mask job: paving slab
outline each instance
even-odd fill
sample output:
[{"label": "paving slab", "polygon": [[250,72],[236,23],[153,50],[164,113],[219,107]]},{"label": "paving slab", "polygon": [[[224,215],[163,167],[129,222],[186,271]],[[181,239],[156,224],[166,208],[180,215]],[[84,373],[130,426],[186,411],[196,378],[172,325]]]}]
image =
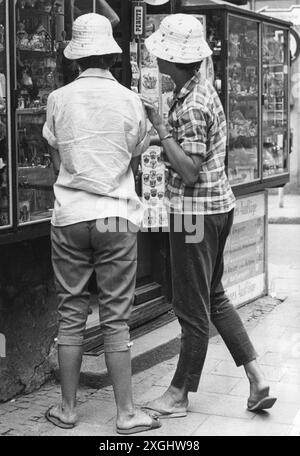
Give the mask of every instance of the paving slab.
[{"label": "paving slab", "polygon": [[190,400],[189,411],[194,412],[201,413],[211,415],[218,415],[222,416],[248,419],[250,420],[254,418],[254,414],[250,412],[246,409],[246,398],[223,395],[213,393],[203,392],[199,391],[199,392],[190,394]]},{"label": "paving slab", "polygon": [[195,436],[276,436],[287,435],[291,428],[291,427],[287,425],[274,423],[271,425],[262,426],[260,422],[251,421],[244,419],[231,418],[218,416],[209,416],[205,422],[200,425],[192,435]]},{"label": "paving slab", "polygon": [[299,403],[293,403],[283,402],[279,396],[279,398],[273,408],[268,411],[264,411],[255,415],[254,420],[260,423],[267,423],[267,425],[274,423],[288,424],[291,425],[294,421],[298,413],[300,408]]}]

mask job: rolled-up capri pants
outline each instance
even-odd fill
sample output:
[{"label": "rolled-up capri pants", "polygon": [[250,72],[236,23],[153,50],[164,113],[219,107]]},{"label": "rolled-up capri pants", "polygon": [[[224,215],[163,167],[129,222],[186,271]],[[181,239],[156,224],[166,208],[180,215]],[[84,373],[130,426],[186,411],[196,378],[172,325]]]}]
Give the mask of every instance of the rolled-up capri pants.
[{"label": "rolled-up capri pants", "polygon": [[54,270],[56,288],[58,299],[59,327],[57,341],[59,345],[82,346],[88,313],[90,294],[88,288],[88,283],[94,269],[96,273],[98,291],[100,324],[104,335],[104,346],[105,352],[111,352],[128,351],[130,344],[128,322],[134,297],[136,278],[137,254],[137,234],[132,229],[125,232],[119,232],[119,221],[125,219],[117,219],[118,224],[110,223],[110,219],[101,219],[102,225],[108,222],[107,226],[117,226],[117,230],[113,232],[104,232],[97,228],[99,221],[88,221],[62,227],[52,226],[51,234],[52,248],[52,262]]}]

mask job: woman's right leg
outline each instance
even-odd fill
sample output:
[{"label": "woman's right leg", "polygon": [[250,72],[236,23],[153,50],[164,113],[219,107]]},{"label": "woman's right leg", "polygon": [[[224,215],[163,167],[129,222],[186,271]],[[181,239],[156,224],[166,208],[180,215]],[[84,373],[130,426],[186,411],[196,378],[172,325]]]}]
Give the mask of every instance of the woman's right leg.
[{"label": "woman's right leg", "polygon": [[227,219],[224,224],[224,228],[220,237],[219,249],[212,280],[211,299],[211,319],[229,350],[237,366],[244,366],[245,371],[250,385],[250,390],[249,403],[257,402],[263,393],[268,395],[268,385],[265,380],[261,369],[257,361],[257,354],[249,337],[242,321],[238,313],[225,293],[222,283],[222,279],[224,268],[224,261],[223,254],[227,238],[229,234],[233,221],[233,211],[227,215]]},{"label": "woman's right leg", "polygon": [[197,231],[203,231],[203,239],[194,243],[187,242],[187,235],[192,236],[183,229],[188,222],[188,218],[181,218],[182,224],[178,220],[179,215],[171,215],[170,241],[173,296],[172,302],[175,313],[181,326],[181,342],[179,358],[173,378],[167,391],[160,397],[148,403],[146,407],[156,410],[163,410],[170,413],[178,413],[186,411],[188,404],[188,393],[197,391],[206,356],[209,338],[210,290],[211,277],[218,243],[218,227],[214,224],[211,216],[193,216],[193,226],[197,227]]},{"label": "woman's right leg", "polygon": [[75,423],[77,417],[76,412],[76,396],[79,380],[82,357],[82,348],[84,331],[89,308],[89,295],[87,284],[92,272],[92,255],[90,245],[90,231],[88,222],[84,222],[60,228],[52,227],[51,237],[52,243],[52,260],[59,306],[58,356],[62,397],[62,403],[49,411],[51,417],[55,417],[64,423]]}]

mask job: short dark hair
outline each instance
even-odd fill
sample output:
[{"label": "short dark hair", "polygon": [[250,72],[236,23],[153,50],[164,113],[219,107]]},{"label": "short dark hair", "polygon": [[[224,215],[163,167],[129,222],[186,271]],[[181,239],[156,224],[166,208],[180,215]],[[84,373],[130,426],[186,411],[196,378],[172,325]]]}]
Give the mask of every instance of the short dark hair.
[{"label": "short dark hair", "polygon": [[94,55],[82,58],[77,60],[78,65],[80,66],[83,71],[84,71],[90,68],[94,68],[107,69],[111,68],[115,63],[117,59],[118,55],[119,54],[108,54],[104,55]]},{"label": "short dark hair", "polygon": [[179,69],[184,70],[190,72],[195,71],[199,71],[200,67],[201,67],[202,61],[198,61],[200,62],[195,62],[187,64],[181,63],[176,63],[176,65]]}]

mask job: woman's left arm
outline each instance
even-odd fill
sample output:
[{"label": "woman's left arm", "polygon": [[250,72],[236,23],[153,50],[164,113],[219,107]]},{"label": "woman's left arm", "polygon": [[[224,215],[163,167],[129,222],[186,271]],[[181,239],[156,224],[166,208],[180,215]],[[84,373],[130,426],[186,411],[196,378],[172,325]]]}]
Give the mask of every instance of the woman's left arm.
[{"label": "woman's left arm", "polygon": [[196,154],[188,155],[184,150],[169,133],[168,129],[164,124],[162,119],[154,105],[143,100],[150,122],[152,123],[158,134],[167,157],[173,169],[180,175],[187,186],[193,186],[198,179],[203,160],[203,156]]}]

